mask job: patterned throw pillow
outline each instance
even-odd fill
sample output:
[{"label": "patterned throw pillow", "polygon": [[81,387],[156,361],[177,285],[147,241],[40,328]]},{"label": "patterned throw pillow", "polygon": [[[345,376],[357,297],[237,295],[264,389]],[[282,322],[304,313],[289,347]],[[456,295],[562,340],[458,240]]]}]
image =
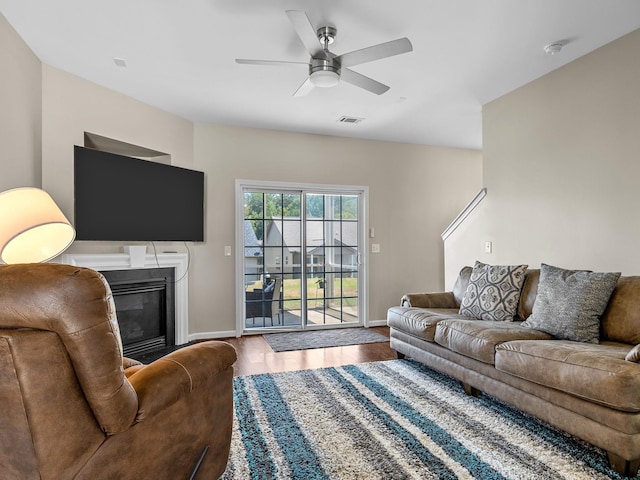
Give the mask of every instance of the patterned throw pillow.
[{"label": "patterned throw pillow", "polygon": [[483,320],[502,321],[513,321],[517,309],[522,287],[524,282],[527,265],[500,266],[494,265],[487,265],[477,261],[471,274],[469,284],[462,299],[459,314]]},{"label": "patterned throw pillow", "polygon": [[591,343],[599,343],[600,319],[616,286],[620,273],[605,273],[569,270],[542,264],[537,294],[531,315],[522,325],[551,334],[556,338]]}]

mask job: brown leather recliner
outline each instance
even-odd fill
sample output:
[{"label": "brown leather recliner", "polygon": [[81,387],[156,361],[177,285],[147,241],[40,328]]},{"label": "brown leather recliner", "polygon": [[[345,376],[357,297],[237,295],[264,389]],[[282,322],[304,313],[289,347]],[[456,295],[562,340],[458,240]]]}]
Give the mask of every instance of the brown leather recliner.
[{"label": "brown leather recliner", "polygon": [[0,477],[14,479],[92,479],[187,479],[197,470],[195,478],[216,479],[225,471],[230,446],[233,410],[232,379],[236,352],[230,344],[216,341],[204,342],[181,349],[145,366],[124,358],[114,304],[108,284],[99,273],[89,269],[57,264],[0,265]]}]

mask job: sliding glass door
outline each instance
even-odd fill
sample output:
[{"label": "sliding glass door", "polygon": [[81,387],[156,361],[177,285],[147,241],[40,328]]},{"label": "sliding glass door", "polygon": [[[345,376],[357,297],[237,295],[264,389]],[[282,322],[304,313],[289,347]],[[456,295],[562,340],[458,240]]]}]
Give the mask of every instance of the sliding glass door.
[{"label": "sliding glass door", "polygon": [[261,184],[240,186],[239,192],[242,208],[238,208],[241,237],[238,243],[243,256],[239,271],[242,280],[241,291],[242,332],[270,330],[289,330],[356,325],[362,325],[363,286],[363,258],[362,254],[364,191],[332,188],[327,191],[319,189],[294,189]]}]

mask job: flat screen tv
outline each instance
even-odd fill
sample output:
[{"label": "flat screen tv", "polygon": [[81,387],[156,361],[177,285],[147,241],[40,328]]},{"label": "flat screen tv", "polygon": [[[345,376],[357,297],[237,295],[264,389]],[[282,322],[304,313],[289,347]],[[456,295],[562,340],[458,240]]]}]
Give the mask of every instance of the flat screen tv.
[{"label": "flat screen tv", "polygon": [[204,241],[204,173],[174,166],[133,158],[93,149],[75,146],[74,155],[75,218],[76,240],[127,241]]}]

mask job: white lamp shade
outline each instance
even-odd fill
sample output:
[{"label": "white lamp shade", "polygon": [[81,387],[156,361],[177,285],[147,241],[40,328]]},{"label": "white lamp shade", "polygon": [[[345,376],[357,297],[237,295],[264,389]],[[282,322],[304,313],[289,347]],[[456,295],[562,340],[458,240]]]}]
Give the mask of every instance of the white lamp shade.
[{"label": "white lamp shade", "polygon": [[48,193],[38,188],[25,187],[10,190],[0,193],[0,259],[6,264],[44,262],[50,260],[58,255],[71,245],[75,237],[75,230]]}]

